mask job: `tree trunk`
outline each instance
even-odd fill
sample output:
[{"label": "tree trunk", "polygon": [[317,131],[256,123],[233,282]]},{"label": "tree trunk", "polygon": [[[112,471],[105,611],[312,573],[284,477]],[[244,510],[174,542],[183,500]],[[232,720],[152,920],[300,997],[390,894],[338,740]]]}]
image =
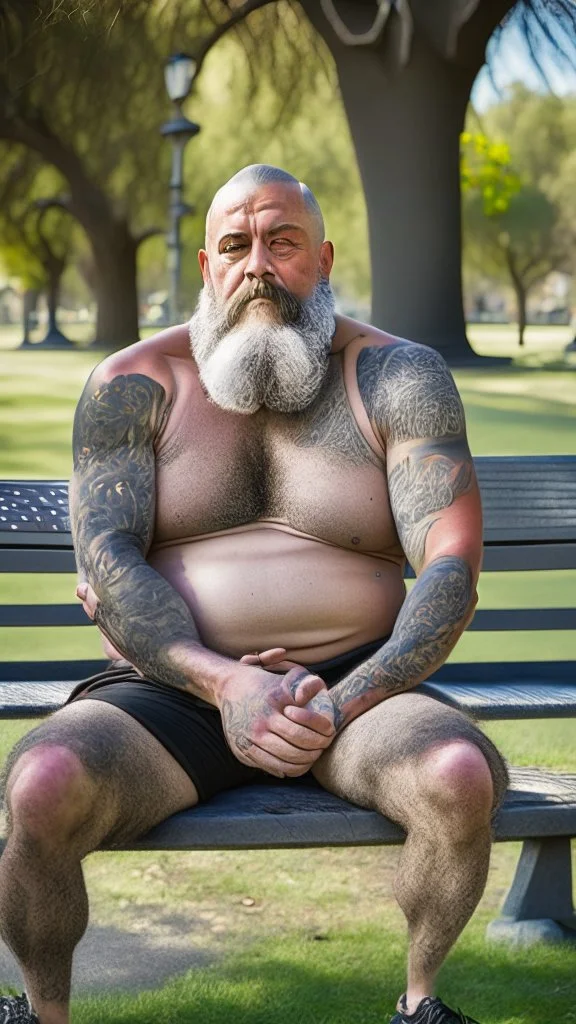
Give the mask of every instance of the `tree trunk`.
[{"label": "tree trunk", "polygon": [[28,347],[32,345],[30,338],[31,320],[32,314],[36,311],[39,295],[39,291],[35,289],[25,289],[23,296],[22,306],[23,328],[23,338],[20,347]]},{"label": "tree trunk", "polygon": [[523,348],[525,341],[525,332],[527,320],[527,290],[519,283],[515,282],[514,287],[517,305],[518,329],[518,345]]},{"label": "tree trunk", "polygon": [[[328,44],[333,55],[366,196],[369,225],[372,274],[372,318],[375,325],[409,339],[434,346],[452,364],[478,361],[467,340],[462,295],[461,266],[460,138],[473,79],[483,63],[485,43],[508,5],[505,0],[482,1],[460,33],[458,52],[445,59],[416,21],[408,61],[401,67],[397,40],[384,38],[373,47],[344,45],[329,27],[326,19],[311,0],[300,0],[310,20]],[[416,4],[411,4],[412,12],[425,19],[432,5],[423,5],[419,15]],[[347,4],[351,20],[356,8]]]},{"label": "tree trunk", "polygon": [[521,348],[524,344],[524,338],[526,326],[527,314],[526,310],[527,304],[528,289],[517,266],[516,262],[515,253],[508,244],[504,249],[506,262],[510,276],[516,299],[517,309],[518,335],[518,343]]},{"label": "tree trunk", "polygon": [[50,271],[47,289],[48,323],[47,333],[38,346],[44,348],[74,348],[74,344],[58,329],[57,314],[59,304],[60,288],[62,276],[65,265],[63,261],[57,261],[59,265]]},{"label": "tree trunk", "polygon": [[[367,55],[348,48],[338,61],[339,78],[366,195],[369,218],[372,273],[372,317],[375,325],[395,334],[433,346],[452,362],[473,356],[466,337],[461,278],[461,214],[459,180],[459,144],[469,93],[468,81],[461,72],[432,53],[423,41],[415,38],[410,66],[390,76],[382,65]],[[359,76],[358,59],[364,60],[363,76]],[[378,95],[377,103],[369,100]]]},{"label": "tree trunk", "polygon": [[91,238],[94,257],[94,287],[97,304],[97,315],[95,344],[118,349],[139,339],[138,317],[137,268],[136,260],[137,244],[124,224],[116,224],[113,231],[102,232],[102,237]]}]

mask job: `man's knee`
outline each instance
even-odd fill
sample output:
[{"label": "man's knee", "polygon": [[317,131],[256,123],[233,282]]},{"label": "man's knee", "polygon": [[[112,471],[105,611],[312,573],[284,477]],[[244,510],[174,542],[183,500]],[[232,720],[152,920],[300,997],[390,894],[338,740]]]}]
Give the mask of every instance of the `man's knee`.
[{"label": "man's knee", "polygon": [[494,802],[494,785],[488,762],[479,747],[467,740],[456,739],[430,748],[419,760],[417,771],[417,785],[421,800],[442,814],[474,820],[482,819],[489,820]]},{"label": "man's knee", "polygon": [[21,831],[35,841],[52,845],[67,844],[73,836],[79,838],[84,831],[86,841],[92,831],[91,823],[97,817],[102,821],[106,819],[106,811],[99,785],[91,778],[77,753],[67,745],[40,741],[25,751],[15,761],[6,782],[6,800],[11,830]]},{"label": "man's knee", "polygon": [[409,825],[432,822],[438,816],[451,820],[460,831],[472,831],[490,822],[506,791],[508,777],[503,759],[487,738],[480,734],[478,743],[474,738],[457,738],[445,740],[432,745],[418,756],[412,767],[412,800],[408,800],[406,809]]}]

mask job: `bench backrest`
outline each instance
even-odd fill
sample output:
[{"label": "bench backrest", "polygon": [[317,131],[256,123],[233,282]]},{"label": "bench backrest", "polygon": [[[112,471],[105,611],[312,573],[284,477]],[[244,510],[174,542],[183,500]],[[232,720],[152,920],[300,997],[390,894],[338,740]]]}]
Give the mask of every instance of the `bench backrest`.
[{"label": "bench backrest", "polygon": [[[576,456],[479,457],[475,459],[483,500],[485,553],[483,571],[488,573],[525,571],[576,570]],[[34,574],[75,573],[75,566],[68,515],[68,490],[66,481],[0,481],[0,573]],[[576,613],[573,589],[571,599],[557,602],[555,607],[539,606],[539,588],[532,585],[530,607],[485,607],[482,602],[468,631],[572,631],[571,643],[576,635]],[[78,604],[8,603],[9,595],[0,575],[0,651],[6,628],[55,627],[83,626],[95,630]],[[35,660],[33,650],[29,661],[0,660],[0,679],[77,679],[99,670],[104,663],[98,656],[88,659]],[[71,578],[69,594],[73,595],[74,582]]]}]

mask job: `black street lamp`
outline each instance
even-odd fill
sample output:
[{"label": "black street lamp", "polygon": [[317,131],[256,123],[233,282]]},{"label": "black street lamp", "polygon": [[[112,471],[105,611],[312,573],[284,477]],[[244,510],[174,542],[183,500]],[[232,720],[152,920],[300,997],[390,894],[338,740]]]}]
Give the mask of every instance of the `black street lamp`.
[{"label": "black street lamp", "polygon": [[169,286],[169,323],[177,323],[179,319],[179,288],[182,248],[180,234],[180,222],[183,216],[193,212],[193,208],[183,202],[183,159],[185,146],[189,140],[199,133],[201,127],[186,118],[181,109],[183,103],[190,91],[196,70],[196,61],[186,54],[177,54],[170,57],[165,67],[165,81],[168,95],[174,105],[174,117],[160,127],[162,136],[170,138],[172,145],[172,168],[169,186],[170,190],[169,216],[170,224],[167,237]]}]

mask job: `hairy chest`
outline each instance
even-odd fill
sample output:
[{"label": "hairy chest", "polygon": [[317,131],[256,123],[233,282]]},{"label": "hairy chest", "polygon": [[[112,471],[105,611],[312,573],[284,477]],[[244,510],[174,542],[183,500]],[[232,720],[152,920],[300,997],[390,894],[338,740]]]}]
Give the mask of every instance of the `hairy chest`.
[{"label": "hairy chest", "polygon": [[397,546],[398,542],[390,507],[384,470],[361,435],[349,405],[338,365],[333,364],[318,399],[303,413],[283,416],[261,413],[247,417],[228,415],[205,401],[190,401],[168,432],[168,438],[160,450],[157,467],[157,506],[155,544],[231,529],[263,518],[278,521],[290,528],[340,546],[363,551],[385,552]]}]

